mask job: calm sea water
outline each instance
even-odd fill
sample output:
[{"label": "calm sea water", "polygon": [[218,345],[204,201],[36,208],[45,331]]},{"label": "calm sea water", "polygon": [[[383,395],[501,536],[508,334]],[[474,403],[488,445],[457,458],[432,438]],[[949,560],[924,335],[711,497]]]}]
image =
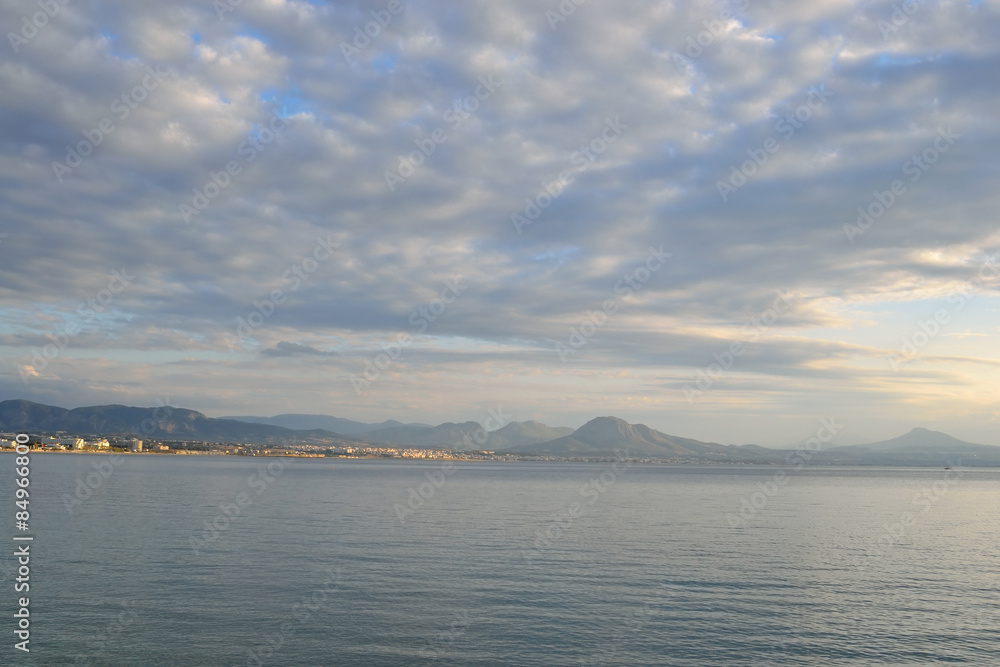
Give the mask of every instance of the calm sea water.
[{"label": "calm sea water", "polygon": [[[32,460],[31,654],[14,651],[12,546],[3,553],[0,665],[889,665],[1000,664],[1000,512],[1000,470],[834,469],[789,470],[782,480],[774,468],[657,466],[609,464],[459,463],[444,471],[439,463],[267,459],[130,455],[111,467],[106,455],[33,455]],[[0,496],[13,545],[13,457],[0,455]],[[78,486],[85,501],[70,503]]]}]

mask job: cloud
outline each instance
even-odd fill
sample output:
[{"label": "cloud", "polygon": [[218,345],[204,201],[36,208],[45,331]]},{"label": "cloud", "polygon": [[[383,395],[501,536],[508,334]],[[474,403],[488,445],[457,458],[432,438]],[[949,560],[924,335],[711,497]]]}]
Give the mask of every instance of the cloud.
[{"label": "cloud", "polygon": [[[159,6],[114,1],[91,7],[71,3],[16,52],[6,43],[0,53],[0,208],[0,344],[6,364],[0,391],[77,405],[170,393],[197,409],[227,413],[335,410],[362,419],[467,420],[478,406],[501,402],[551,422],[585,421],[593,405],[668,431],[715,440],[783,440],[772,428],[795,431],[833,405],[853,415],[872,436],[892,436],[917,406],[943,399],[878,364],[924,316],[904,304],[949,297],[999,248],[995,156],[1000,148],[995,79],[1000,13],[994,3],[927,3],[888,36],[878,26],[893,13],[889,3],[822,2],[793,7],[771,1],[581,5],[553,30],[541,4],[520,0],[457,7],[442,1],[410,3],[349,59],[342,50],[386,3],[359,0],[328,5],[293,0],[242,4],[220,17],[211,4],[190,0]],[[747,348],[747,355],[699,401],[698,412],[754,405],[761,417],[697,421],[681,391],[750,320],[764,312],[779,289],[803,298]],[[984,374],[944,358],[985,358],[985,352],[949,348],[935,363],[971,388],[945,401],[980,415],[954,421],[968,440],[983,440],[990,424],[985,405],[995,394]],[[365,396],[355,396],[349,378],[402,333],[414,340]],[[566,365],[553,348],[610,298],[620,309]],[[898,178],[907,190],[852,244],[843,230]],[[124,267],[136,277],[97,318],[80,318],[77,307],[106,288],[111,272]],[[640,288],[626,296],[616,286],[661,244],[673,257]],[[31,357],[72,322],[82,329],[44,370]],[[912,172],[942,127],[960,135],[949,150]],[[24,0],[0,8],[3,25],[18,26],[38,5]],[[989,275],[964,313],[986,308],[999,283]],[[226,345],[250,317],[262,318],[245,347]],[[955,325],[970,341],[996,329],[977,320]],[[460,279],[469,286],[452,303],[438,303],[447,281]],[[821,85],[833,95],[805,117],[800,110]],[[405,162],[413,172],[392,191],[384,175]],[[718,190],[737,170],[746,181],[724,201]],[[340,243],[328,260],[316,261],[317,238]],[[611,142],[601,132],[617,117],[627,127]],[[511,219],[528,209],[535,218],[519,232]],[[760,165],[760,150],[770,138],[779,147]],[[849,386],[875,398],[851,405]],[[17,370],[28,363],[39,373],[26,384]],[[276,113],[288,123],[277,133],[268,128]],[[484,76],[501,83],[487,96]],[[181,205],[198,210],[186,224]]]},{"label": "cloud", "polygon": [[287,357],[310,356],[334,356],[338,354],[336,351],[323,351],[307,345],[291,342],[281,341],[273,348],[264,349],[260,351],[261,355],[267,357]]}]

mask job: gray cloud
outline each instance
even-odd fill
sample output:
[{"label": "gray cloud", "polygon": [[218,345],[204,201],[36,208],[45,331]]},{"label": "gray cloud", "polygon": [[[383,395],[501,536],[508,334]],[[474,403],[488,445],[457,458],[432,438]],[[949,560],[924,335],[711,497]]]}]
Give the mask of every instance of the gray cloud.
[{"label": "gray cloud", "polygon": [[[596,406],[675,433],[719,440],[780,440],[835,404],[880,436],[914,420],[915,405],[942,405],[969,415],[963,420],[933,410],[939,428],[979,441],[995,428],[988,367],[954,360],[990,358],[965,340],[941,338],[917,368],[981,390],[971,407],[962,393],[943,394],[933,377],[896,374],[879,361],[899,345],[889,331],[909,330],[1000,248],[996,227],[998,11],[990,3],[922,5],[904,26],[884,37],[877,23],[891,15],[891,3],[664,2],[632,6],[586,3],[552,30],[542,3],[511,0],[462,6],[412,2],[351,59],[341,49],[385,2],[245,2],[220,19],[210,3],[70,3],[20,49],[0,48],[0,232],[0,393],[74,405],[170,394],[216,413],[315,411],[367,419],[461,420],[498,401],[555,424],[583,421]],[[776,289],[800,295],[799,300],[692,409],[679,390],[773,300]],[[348,378],[401,333],[416,337],[368,395],[356,397]],[[569,363],[561,362],[553,346],[609,298],[621,307]],[[843,230],[897,178],[907,191],[853,244]],[[614,285],[661,245],[674,256],[631,296],[616,293]],[[123,266],[136,277],[97,318],[76,313]],[[724,202],[717,187],[771,138],[781,146]],[[930,145],[941,127],[961,137],[913,182],[903,166]],[[511,220],[566,170],[573,178],[519,235]],[[440,128],[447,136],[393,192],[384,179]],[[962,316],[981,329],[998,293],[994,275]],[[834,94],[789,136],[787,120],[821,84]],[[737,15],[694,59],[685,49],[727,7]],[[72,322],[82,329],[43,369],[30,360]],[[85,150],[104,120],[114,126],[62,180],[52,164]],[[469,286],[432,321],[419,308],[435,308],[446,281],[457,278]],[[591,159],[583,151],[615,117],[629,127]],[[15,29],[38,5],[24,0],[0,7],[0,22]],[[773,420],[697,418],[751,407]],[[494,77],[501,86],[469,111],[480,77]],[[260,325],[231,349],[241,323],[262,310]],[[313,266],[318,239],[330,237],[340,246]],[[180,208],[198,199],[207,204],[186,223]],[[266,130],[275,113],[288,121],[272,138]],[[853,385],[867,396],[864,406],[846,403]],[[270,387],[268,395],[239,388]]]},{"label": "gray cloud", "polygon": [[268,348],[260,351],[261,355],[268,357],[321,356],[332,356],[337,354],[337,352],[320,350],[310,346],[293,342],[281,341],[273,348]]}]

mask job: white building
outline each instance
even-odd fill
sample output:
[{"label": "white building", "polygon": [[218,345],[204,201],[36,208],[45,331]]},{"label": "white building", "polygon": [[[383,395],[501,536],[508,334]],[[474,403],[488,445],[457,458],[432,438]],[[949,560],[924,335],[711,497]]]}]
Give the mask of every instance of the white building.
[{"label": "white building", "polygon": [[81,450],[90,447],[100,449],[106,449],[110,448],[110,444],[107,439],[94,440],[88,441],[82,438],[77,438],[71,447],[76,450]]},{"label": "white building", "polygon": [[135,452],[143,452],[143,441],[138,439],[132,439],[129,443],[129,447],[130,451]]}]

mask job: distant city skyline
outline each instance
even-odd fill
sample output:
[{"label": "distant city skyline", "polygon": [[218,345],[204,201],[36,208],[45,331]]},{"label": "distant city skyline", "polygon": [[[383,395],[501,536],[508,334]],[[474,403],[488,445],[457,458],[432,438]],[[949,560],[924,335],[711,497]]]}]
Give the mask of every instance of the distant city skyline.
[{"label": "distant city skyline", "polygon": [[655,2],[632,5],[504,0],[476,5],[400,1],[209,3],[183,0],[162,5],[109,1],[92,5],[10,2],[0,9],[7,39],[0,50],[0,184],[0,400],[18,398],[69,408],[105,404],[185,407],[212,416],[311,413],[369,422],[477,422],[499,407],[514,420],[577,428],[595,416],[614,416],[674,435],[718,443],[789,445],[813,434],[820,418],[837,417],[843,444],[891,439],[919,425],[979,444],[1000,441],[1000,237],[996,175],[1000,8],[994,3],[913,3],[904,15],[890,3]]}]

